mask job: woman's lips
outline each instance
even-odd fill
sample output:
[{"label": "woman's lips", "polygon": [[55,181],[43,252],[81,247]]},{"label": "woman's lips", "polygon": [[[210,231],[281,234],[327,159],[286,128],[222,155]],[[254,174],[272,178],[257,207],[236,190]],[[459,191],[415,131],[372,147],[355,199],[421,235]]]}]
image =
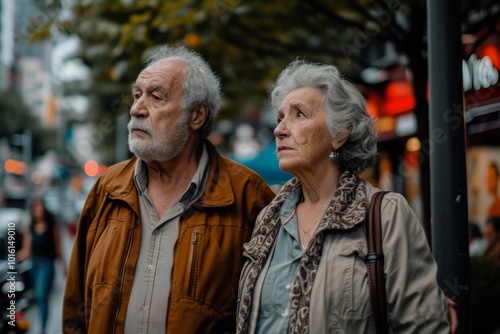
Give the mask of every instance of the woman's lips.
[{"label": "woman's lips", "polygon": [[278,152],[278,153],[282,151],[291,150],[291,148],[286,146],[279,146],[277,150]]}]

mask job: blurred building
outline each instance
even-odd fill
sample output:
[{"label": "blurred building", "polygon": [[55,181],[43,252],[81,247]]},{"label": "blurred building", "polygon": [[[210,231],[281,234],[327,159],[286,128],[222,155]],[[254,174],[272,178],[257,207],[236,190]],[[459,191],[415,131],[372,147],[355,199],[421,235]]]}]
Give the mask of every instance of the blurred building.
[{"label": "blurred building", "polygon": [[[86,81],[89,70],[73,58],[79,50],[78,39],[61,33],[53,26],[50,38],[44,38],[40,41],[33,42],[33,38],[44,29],[46,24],[54,19],[67,19],[71,12],[72,0],[62,1],[0,0],[0,90],[14,90],[21,97],[23,102],[45,130],[57,132],[58,144],[54,150],[33,159],[32,148],[33,144],[30,129],[27,128],[12,136],[0,138],[0,204],[3,199],[24,201],[34,194],[50,191],[54,194],[63,193],[56,188],[67,187],[72,170],[81,170],[88,159],[98,159],[95,153],[95,134],[90,126],[86,125],[86,115],[89,105],[87,97],[73,94],[65,88],[75,81]],[[6,165],[7,160],[24,163],[24,168],[12,169],[15,164]],[[70,167],[66,163],[68,156],[72,157]]]},{"label": "blurred building", "polygon": [[7,0],[0,0],[0,91],[10,86],[11,77],[10,72],[14,59],[14,2]]}]

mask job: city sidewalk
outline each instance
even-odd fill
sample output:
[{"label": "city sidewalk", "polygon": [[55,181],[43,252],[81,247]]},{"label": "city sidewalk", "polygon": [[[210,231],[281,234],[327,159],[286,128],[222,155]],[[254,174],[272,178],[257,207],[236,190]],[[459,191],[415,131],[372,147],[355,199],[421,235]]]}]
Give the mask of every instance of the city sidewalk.
[{"label": "city sidewalk", "polygon": [[[60,263],[56,264],[56,274],[51,292],[49,304],[49,318],[46,331],[46,334],[62,334],[62,310],[64,289],[66,282],[66,278]],[[34,300],[33,303],[25,313],[25,317],[30,323],[30,328],[27,334],[39,334],[41,330],[40,318],[38,306]],[[61,228],[63,258],[68,265],[73,245],[74,237],[70,235],[66,228]]]}]

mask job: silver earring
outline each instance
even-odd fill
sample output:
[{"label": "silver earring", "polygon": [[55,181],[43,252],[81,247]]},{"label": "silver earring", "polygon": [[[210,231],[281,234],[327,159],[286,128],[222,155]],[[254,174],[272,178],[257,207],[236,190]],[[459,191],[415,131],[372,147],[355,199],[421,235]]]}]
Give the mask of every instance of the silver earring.
[{"label": "silver earring", "polygon": [[337,163],[341,165],[341,157],[339,152],[337,151],[339,150],[334,150],[330,153],[329,158],[333,163]]}]

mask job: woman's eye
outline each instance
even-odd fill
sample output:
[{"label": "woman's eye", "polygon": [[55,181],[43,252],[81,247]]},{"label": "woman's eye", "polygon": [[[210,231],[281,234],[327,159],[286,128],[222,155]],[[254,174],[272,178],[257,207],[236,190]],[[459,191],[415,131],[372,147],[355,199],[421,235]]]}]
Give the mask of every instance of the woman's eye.
[{"label": "woman's eye", "polygon": [[296,115],[297,115],[298,118],[306,116],[300,111],[298,111]]}]

